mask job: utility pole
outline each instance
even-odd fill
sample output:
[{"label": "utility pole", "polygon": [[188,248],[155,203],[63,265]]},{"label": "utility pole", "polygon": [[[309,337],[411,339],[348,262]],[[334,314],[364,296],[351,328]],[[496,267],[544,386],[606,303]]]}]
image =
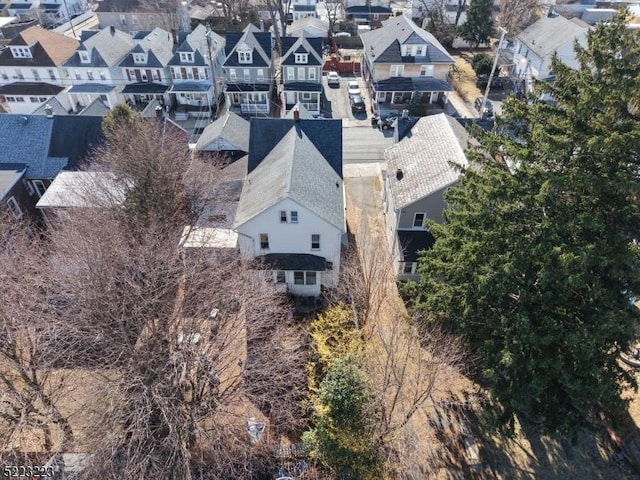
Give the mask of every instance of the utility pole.
[{"label": "utility pole", "polygon": [[484,114],[486,103],[491,86],[497,64],[502,46],[507,30],[502,27],[498,27],[501,34],[497,50],[495,56],[492,68],[488,82],[485,90],[481,107],[480,112],[481,118],[484,118]]}]

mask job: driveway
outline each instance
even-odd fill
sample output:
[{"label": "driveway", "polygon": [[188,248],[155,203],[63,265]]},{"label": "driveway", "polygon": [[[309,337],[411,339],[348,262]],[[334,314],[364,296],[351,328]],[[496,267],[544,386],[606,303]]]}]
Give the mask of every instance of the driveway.
[{"label": "driveway", "polygon": [[[348,76],[346,77],[340,77],[340,86],[328,86],[326,75],[323,78],[323,85],[326,99],[325,110],[325,116],[331,116],[331,118],[342,118],[344,126],[365,126],[370,125],[371,108],[364,82],[361,77]],[[365,102],[366,108],[366,112],[352,114],[347,87],[348,81],[357,81],[360,87],[361,94]]]}]

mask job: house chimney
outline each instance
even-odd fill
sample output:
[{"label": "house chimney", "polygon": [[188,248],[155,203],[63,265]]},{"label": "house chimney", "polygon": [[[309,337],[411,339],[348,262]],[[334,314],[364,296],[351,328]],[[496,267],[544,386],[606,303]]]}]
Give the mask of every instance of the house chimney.
[{"label": "house chimney", "polygon": [[295,122],[298,122],[300,118],[299,115],[299,111],[296,107],[293,111],[293,117]]},{"label": "house chimney", "polygon": [[173,38],[173,43],[177,45],[178,42],[177,31],[176,29],[171,29],[171,34]]},{"label": "house chimney", "polygon": [[402,169],[398,168],[396,172],[396,179],[401,181],[404,175]]},{"label": "house chimney", "polygon": [[50,104],[46,104],[44,108],[45,112],[47,118],[51,118],[50,119],[54,117],[53,113],[53,109]]},{"label": "house chimney", "polygon": [[161,106],[159,105],[158,104],[155,108],[155,116],[157,120],[161,120],[163,116],[163,110]]},{"label": "house chimney", "polygon": [[403,109],[402,112],[402,119],[408,119],[409,115],[409,110],[407,109]]},{"label": "house chimney", "polygon": [[115,35],[116,30],[115,27],[116,26],[110,26],[110,32],[112,36]]}]

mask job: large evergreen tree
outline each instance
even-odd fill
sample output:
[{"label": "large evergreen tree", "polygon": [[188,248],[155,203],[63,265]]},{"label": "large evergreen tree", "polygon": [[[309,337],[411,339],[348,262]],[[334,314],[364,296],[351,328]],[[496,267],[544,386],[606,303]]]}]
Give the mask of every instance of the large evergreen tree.
[{"label": "large evergreen tree", "polygon": [[[624,406],[620,389],[635,382],[618,361],[618,354],[632,342],[635,316],[628,300],[632,292],[640,292],[636,239],[640,239],[640,193],[638,165],[640,161],[640,120],[636,108],[640,91],[640,43],[636,35],[625,28],[624,13],[589,33],[587,47],[575,46],[580,65],[576,71],[553,59],[554,84],[540,84],[528,101],[509,100],[494,132],[480,134],[481,150],[469,153],[475,167],[464,171],[458,186],[448,191],[444,224],[429,224],[437,240],[433,249],[423,254],[419,268],[421,281],[408,287],[417,308],[428,320],[443,323],[462,334],[479,359],[477,376],[489,387],[502,408],[503,420],[512,420],[516,414],[549,433],[569,433],[590,422],[597,410],[613,411]],[[542,92],[553,95],[554,104],[539,101]]]},{"label": "large evergreen tree", "polygon": [[466,22],[459,26],[458,29],[460,36],[476,48],[483,43],[487,43],[494,30],[494,25],[492,13],[493,4],[492,0],[472,0],[467,8]]}]

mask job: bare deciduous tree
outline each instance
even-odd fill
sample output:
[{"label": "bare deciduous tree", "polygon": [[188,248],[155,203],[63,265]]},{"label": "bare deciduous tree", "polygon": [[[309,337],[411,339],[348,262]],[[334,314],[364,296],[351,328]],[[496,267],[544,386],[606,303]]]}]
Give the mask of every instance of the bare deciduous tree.
[{"label": "bare deciduous tree", "polygon": [[508,36],[512,39],[525,28],[536,20],[536,15],[542,5],[539,0],[507,0],[498,17],[497,24],[506,29]]}]

